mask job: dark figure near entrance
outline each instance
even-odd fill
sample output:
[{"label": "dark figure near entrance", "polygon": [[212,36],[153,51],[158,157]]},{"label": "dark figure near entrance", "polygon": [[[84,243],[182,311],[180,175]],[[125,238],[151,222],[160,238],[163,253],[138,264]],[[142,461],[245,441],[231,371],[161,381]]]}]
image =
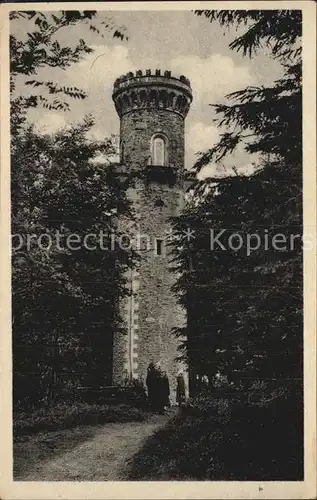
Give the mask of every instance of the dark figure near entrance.
[{"label": "dark figure near entrance", "polygon": [[170,394],[169,380],[165,371],[163,372],[162,373],[161,383],[162,389],[162,394],[164,405],[164,407],[168,407],[170,406],[170,402],[169,398]]},{"label": "dark figure near entrance", "polygon": [[149,408],[155,412],[162,414],[164,413],[164,407],[168,405],[169,401],[169,384],[167,376],[164,377],[159,364],[155,365],[151,362],[148,367],[147,372],[146,384],[148,391],[148,400]]},{"label": "dark figure near entrance", "polygon": [[161,369],[160,363],[157,363],[155,367],[155,368],[157,372],[157,377],[155,389],[155,411],[160,414],[164,414],[164,409],[166,398],[165,391],[166,393],[166,385],[163,378],[163,373]]},{"label": "dark figure near entrance", "polygon": [[176,396],[176,400],[179,406],[183,403],[184,403],[186,399],[185,390],[185,383],[183,373],[182,371],[179,371],[177,375],[177,379]]}]

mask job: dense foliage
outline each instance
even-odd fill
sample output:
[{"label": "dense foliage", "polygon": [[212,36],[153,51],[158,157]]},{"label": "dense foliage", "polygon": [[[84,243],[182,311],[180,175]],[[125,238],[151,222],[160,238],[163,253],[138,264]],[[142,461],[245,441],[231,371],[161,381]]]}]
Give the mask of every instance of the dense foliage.
[{"label": "dense foliage", "polygon": [[[54,402],[58,398],[68,397],[81,384],[100,386],[111,381],[112,345],[113,332],[120,330],[119,300],[125,292],[123,272],[132,264],[132,254],[118,245],[120,234],[118,219],[129,211],[124,189],[114,175],[108,159],[114,153],[111,140],[97,141],[89,139],[89,133],[94,121],[89,117],[52,135],[40,135],[27,122],[27,108],[41,105],[55,109],[66,109],[69,105],[66,99],[86,97],[80,89],[60,88],[53,82],[41,82],[37,76],[37,71],[44,66],[66,69],[92,51],[83,40],[75,41],[72,47],[59,45],[56,39],[57,33],[79,23],[89,22],[90,28],[103,35],[91,22],[96,12],[60,11],[56,14],[27,11],[12,14],[12,23],[22,18],[30,24],[30,29],[22,40],[11,35],[11,85],[12,89],[11,112],[12,276],[13,366],[14,403],[16,407]],[[19,98],[15,94],[17,78],[22,75],[32,75],[31,86],[40,88],[41,92],[28,96],[25,88],[18,84]],[[116,36],[124,37],[105,19],[101,24]]]},{"label": "dense foliage", "polygon": [[[300,382],[294,386],[300,390],[302,375],[302,308],[302,205],[301,62],[300,57],[301,15],[300,11],[196,11],[213,22],[218,20],[223,27],[245,25],[245,32],[231,43],[231,48],[251,57],[255,52],[264,48],[283,65],[284,76],[269,87],[250,87],[227,96],[227,104],[214,106],[219,124],[228,128],[218,143],[200,156],[194,168],[199,172],[206,165],[219,162],[238,147],[243,147],[247,153],[258,153],[261,159],[257,170],[250,176],[240,175],[237,167],[235,176],[219,178],[210,177],[196,183],[192,200],[180,219],[175,224],[177,256],[176,263],[180,276],[176,288],[188,313],[188,324],[185,332],[181,330],[176,333],[187,335],[183,354],[187,359],[194,375],[208,375],[210,380],[218,373],[224,373],[236,385],[252,382],[256,379],[275,380],[277,384],[288,385],[289,380]],[[183,231],[189,227],[195,236],[189,239]]]},{"label": "dense foliage", "polygon": [[44,407],[36,409],[32,411],[18,412],[15,416],[13,429],[15,438],[25,435],[29,435],[34,433],[69,429],[77,426],[88,425],[99,425],[111,422],[118,422],[141,421],[146,418],[146,413],[141,409],[125,404],[110,405],[90,404],[77,401],[77,402],[58,403],[53,407]]},{"label": "dense foliage", "polygon": [[31,129],[25,130],[12,140],[12,204],[13,272],[12,276],[13,302],[14,391],[15,400],[25,399],[27,386],[27,396],[35,401],[40,397],[51,399],[70,384],[97,384],[109,382],[111,367],[112,333],[120,328],[119,299],[125,292],[123,272],[131,263],[132,256],[118,245],[117,217],[127,212],[128,208],[123,189],[112,177],[112,170],[103,164],[94,164],[89,161],[99,154],[107,152],[112,147],[108,143],[102,144],[86,140],[85,134],[92,124],[87,122],[51,136],[38,136]]},{"label": "dense foliage", "polygon": [[194,405],[185,412],[177,415],[147,440],[144,445],[131,460],[128,472],[128,480],[166,481],[170,480],[183,481],[197,480],[222,481],[242,481],[303,480],[303,462],[298,458],[303,451],[303,443],[300,430],[302,423],[299,403],[295,406],[285,399],[255,405],[249,402],[241,404],[241,401],[215,396],[211,398],[202,395]]}]

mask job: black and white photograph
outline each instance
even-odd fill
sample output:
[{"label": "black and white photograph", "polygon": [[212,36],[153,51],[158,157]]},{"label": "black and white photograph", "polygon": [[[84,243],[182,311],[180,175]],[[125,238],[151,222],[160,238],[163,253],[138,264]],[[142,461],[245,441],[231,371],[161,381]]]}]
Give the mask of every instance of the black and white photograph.
[{"label": "black and white photograph", "polygon": [[[12,443],[11,494],[4,487],[1,498],[23,498],[32,482],[36,498],[76,498],[60,492],[63,483],[91,484],[83,498],[93,498],[94,484],[129,482],[125,495],[105,493],[98,498],[130,498],[131,491],[153,484],[152,494],[132,498],[172,498],[167,485],[185,486],[182,498],[193,498],[196,483],[206,488],[196,498],[302,498],[316,496],[315,451],[316,407],[316,263],[316,164],[314,131],[316,126],[316,77],[312,76],[316,65],[315,30],[316,3],[280,2],[231,2],[91,3],[6,4],[2,12],[8,40],[7,83],[1,83],[8,85],[6,135],[8,152],[2,154],[1,168],[8,211],[4,253],[8,315],[4,332],[8,364],[4,364],[11,424],[7,431]],[[36,488],[53,482],[50,495]],[[239,494],[229,491],[240,484]]]}]

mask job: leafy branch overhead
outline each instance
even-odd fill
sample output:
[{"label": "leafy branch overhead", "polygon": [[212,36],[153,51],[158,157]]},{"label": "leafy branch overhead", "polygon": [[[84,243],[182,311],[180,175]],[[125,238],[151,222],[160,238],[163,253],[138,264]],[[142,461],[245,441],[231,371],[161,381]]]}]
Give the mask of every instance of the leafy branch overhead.
[{"label": "leafy branch overhead", "polygon": [[76,87],[70,87],[60,86],[52,81],[46,82],[35,80],[30,80],[25,82],[27,86],[28,85],[32,86],[36,88],[45,86],[49,90],[49,94],[55,94],[62,93],[72,98],[79,99],[83,99],[85,98],[87,94],[83,90],[79,89]]},{"label": "leafy branch overhead", "polygon": [[[116,26],[110,17],[103,17],[95,11],[59,11],[54,14],[32,11],[12,12],[10,16],[12,22],[24,19],[31,26],[26,35],[26,39],[20,39],[14,35],[10,35],[10,60],[11,90],[15,89],[15,78],[19,75],[36,75],[39,69],[45,67],[57,68],[65,70],[73,64],[80,62],[88,54],[92,53],[93,49],[80,37],[73,46],[60,44],[56,38],[60,31],[81,24],[86,24],[90,30],[104,39],[106,31],[122,41],[128,40],[125,28]],[[32,79],[27,84],[48,89],[50,95],[59,93],[65,96],[83,99],[86,95],[84,91],[74,87],[72,88],[60,86],[53,82],[48,82]],[[25,105],[37,106],[45,104],[49,98],[41,99],[36,93],[31,100],[26,100]],[[68,109],[67,103],[52,100],[48,105],[52,109]]]},{"label": "leafy branch overhead", "polygon": [[229,48],[237,51],[241,51],[244,56],[249,56],[250,58],[265,47],[269,49],[273,57],[282,58],[299,57],[301,53],[301,46],[297,45],[300,40],[302,29],[302,18],[300,10],[221,10],[217,11],[213,10],[195,10],[194,13],[199,16],[204,16],[211,22],[218,21],[222,27],[229,28],[234,25],[238,27],[242,25],[247,28],[243,35],[236,38],[229,44]]}]

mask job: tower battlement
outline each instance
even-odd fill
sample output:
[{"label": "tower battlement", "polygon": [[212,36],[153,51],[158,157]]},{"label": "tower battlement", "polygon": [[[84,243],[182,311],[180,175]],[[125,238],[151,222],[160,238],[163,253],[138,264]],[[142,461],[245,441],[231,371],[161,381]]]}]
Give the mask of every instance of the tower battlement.
[{"label": "tower battlement", "polygon": [[190,82],[186,77],[182,75],[178,78],[171,75],[171,71],[163,71],[156,69],[154,73],[150,70],[131,72],[121,76],[115,81],[112,97],[118,114],[121,117],[125,114],[138,109],[165,109],[181,115],[184,119],[187,114],[192,100],[192,94]]}]

